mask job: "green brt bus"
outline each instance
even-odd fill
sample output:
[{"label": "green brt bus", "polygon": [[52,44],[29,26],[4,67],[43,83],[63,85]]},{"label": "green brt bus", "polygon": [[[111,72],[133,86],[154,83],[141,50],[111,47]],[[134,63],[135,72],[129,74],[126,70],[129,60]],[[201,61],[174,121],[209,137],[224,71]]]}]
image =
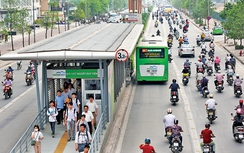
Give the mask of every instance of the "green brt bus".
[{"label": "green brt bus", "polygon": [[149,38],[144,38],[140,40],[136,48],[136,80],[139,81],[168,81],[168,49],[167,42],[162,40],[162,37],[151,37]]}]

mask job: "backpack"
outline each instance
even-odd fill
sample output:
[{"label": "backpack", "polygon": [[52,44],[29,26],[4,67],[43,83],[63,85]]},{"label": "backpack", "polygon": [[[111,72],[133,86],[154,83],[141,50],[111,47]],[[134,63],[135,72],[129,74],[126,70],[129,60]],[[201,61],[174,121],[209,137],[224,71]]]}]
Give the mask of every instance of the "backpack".
[{"label": "backpack", "polygon": [[236,64],[235,63],[235,58],[233,56],[230,60],[232,65]]},{"label": "backpack", "polygon": [[[55,106],[55,115],[57,111],[57,110]],[[47,110],[50,115],[49,107],[48,110]]]},{"label": "backpack", "polygon": [[[68,121],[68,106],[66,109],[67,119]],[[74,109],[74,116],[76,112],[76,109]]]},{"label": "backpack", "polygon": [[[89,143],[89,139],[88,134],[86,129],[87,142],[85,143]],[[79,131],[78,136],[78,141],[79,143],[79,138],[81,131]]]}]

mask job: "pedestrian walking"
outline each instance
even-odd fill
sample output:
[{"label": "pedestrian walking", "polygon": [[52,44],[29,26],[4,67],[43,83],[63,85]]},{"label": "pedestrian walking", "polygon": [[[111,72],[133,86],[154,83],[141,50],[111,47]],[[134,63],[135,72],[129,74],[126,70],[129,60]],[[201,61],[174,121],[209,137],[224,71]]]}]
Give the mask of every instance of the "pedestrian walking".
[{"label": "pedestrian walking", "polygon": [[89,142],[90,144],[92,140],[91,135],[89,132],[89,131],[86,130],[86,126],[85,124],[81,124],[80,126],[80,130],[76,133],[75,142],[75,150],[79,152],[79,153],[83,153],[84,150],[85,152],[85,146],[89,145]]},{"label": "pedestrian walking", "polygon": [[81,124],[85,124],[86,126],[86,130],[89,131],[90,131],[89,128],[89,126],[86,120],[85,121],[86,116],[87,115],[83,114],[81,115],[81,119],[78,120],[76,126],[76,132],[78,132],[80,128],[80,127]]},{"label": "pedestrian walking", "polygon": [[65,114],[65,122],[67,126],[68,136],[68,141],[72,140],[70,139],[75,140],[75,124],[77,120],[77,116],[76,111],[73,107],[73,103],[71,101],[68,105],[68,107]]},{"label": "pedestrian walking", "polygon": [[76,109],[77,113],[77,119],[80,119],[81,115],[81,104],[78,98],[77,99],[77,94],[76,93],[72,93],[72,99],[73,107]]},{"label": "pedestrian walking", "polygon": [[52,133],[52,137],[54,138],[55,132],[56,116],[58,115],[58,112],[56,108],[55,109],[55,105],[54,101],[50,101],[50,105],[49,103],[50,106],[47,111],[47,115],[49,116],[49,121],[51,128]]},{"label": "pedestrian walking", "polygon": [[63,119],[64,115],[63,117],[64,106],[65,98],[61,93],[61,90],[58,90],[57,93],[57,95],[55,99],[55,107],[56,107],[58,112],[57,119],[57,124],[59,125]]},{"label": "pedestrian walking", "polygon": [[43,134],[42,133],[41,131],[40,133],[40,129],[38,125],[34,125],[34,131],[32,132],[31,139],[36,142],[34,146],[33,145],[35,153],[41,153],[41,140],[45,139],[44,138]]},{"label": "pedestrian walking", "polygon": [[86,104],[88,107],[90,112],[91,111],[92,112],[94,119],[94,129],[96,129],[96,118],[98,115],[98,106],[96,102],[94,101],[94,97],[92,94],[89,98],[89,100]]},{"label": "pedestrian walking", "polygon": [[85,119],[89,126],[89,131],[92,136],[92,128],[94,125],[94,118],[92,112],[88,110],[89,108],[86,104],[84,107],[84,112],[82,112],[82,116],[84,114],[86,116]]}]

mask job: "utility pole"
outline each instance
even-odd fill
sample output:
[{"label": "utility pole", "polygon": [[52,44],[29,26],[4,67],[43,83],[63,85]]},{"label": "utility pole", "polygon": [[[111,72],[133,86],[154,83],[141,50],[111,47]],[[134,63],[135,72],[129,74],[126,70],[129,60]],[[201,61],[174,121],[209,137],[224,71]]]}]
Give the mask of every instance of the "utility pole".
[{"label": "utility pole", "polygon": [[32,0],[33,5],[32,3],[33,11],[33,28],[34,40],[34,44],[36,41],[36,37],[35,32],[36,28],[35,21],[35,11],[34,0]]},{"label": "utility pole", "polygon": [[[209,11],[210,11],[209,6],[210,0],[208,0],[208,18],[210,14]],[[208,20],[208,31],[209,29],[209,18]]]},{"label": "utility pole", "polygon": [[14,51],[13,37],[12,30],[12,24],[13,20],[12,19],[12,15],[13,11],[11,7],[11,3],[10,6],[10,13],[9,11],[10,15],[10,29],[11,41],[12,51]]},{"label": "utility pole", "polygon": [[67,4],[67,8],[68,14],[67,12],[68,18],[68,31],[70,29],[69,18],[69,0]]}]

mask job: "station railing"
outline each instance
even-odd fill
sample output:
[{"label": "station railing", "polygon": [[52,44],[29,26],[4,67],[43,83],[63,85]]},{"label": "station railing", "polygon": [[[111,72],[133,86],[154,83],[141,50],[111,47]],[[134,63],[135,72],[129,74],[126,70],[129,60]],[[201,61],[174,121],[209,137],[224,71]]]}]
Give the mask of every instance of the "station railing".
[{"label": "station railing", "polygon": [[29,147],[30,147],[31,143],[31,135],[33,131],[34,125],[39,125],[41,127],[40,125],[44,125],[45,124],[47,120],[46,121],[47,115],[46,110],[48,109],[44,108],[37,116],[34,120],[29,126],[27,129],[15,145],[10,152],[11,153],[23,153],[27,152]]},{"label": "station railing", "polygon": [[[106,113],[107,115],[106,111],[104,111],[102,112],[104,113],[102,113],[98,123],[97,128],[92,138],[92,143],[91,141],[89,153],[95,153],[97,152],[99,148],[99,144],[101,141],[102,136],[104,131],[106,127],[107,121],[107,117]],[[105,110],[106,110],[106,106],[107,107],[106,105]]]}]

